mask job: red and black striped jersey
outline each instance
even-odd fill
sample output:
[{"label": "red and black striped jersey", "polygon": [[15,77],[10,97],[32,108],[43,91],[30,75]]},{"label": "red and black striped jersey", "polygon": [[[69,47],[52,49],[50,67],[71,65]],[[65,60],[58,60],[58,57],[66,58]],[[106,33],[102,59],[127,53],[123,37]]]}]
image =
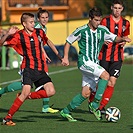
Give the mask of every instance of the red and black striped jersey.
[{"label": "red and black striped jersey", "polygon": [[6,44],[9,46],[13,47],[16,51],[16,52],[22,56],[23,56],[23,60],[21,65],[21,69],[28,68],[40,70],[44,70],[44,66],[45,58],[43,54],[42,53],[42,43],[44,46],[47,42],[48,38],[47,39],[46,35],[43,30],[39,29],[34,29],[33,33],[31,35],[27,34],[28,33],[24,30],[21,30],[14,34],[11,38],[6,41]]},{"label": "red and black striped jersey", "polygon": [[[122,37],[124,36],[128,36],[130,33],[130,25],[129,21],[122,17],[120,19],[118,22],[115,22],[112,17],[112,15],[108,16],[102,19],[104,20],[101,21],[101,25],[103,25],[107,27],[110,31],[111,32],[117,35],[118,36]],[[124,59],[123,52],[123,47],[122,47],[117,43],[112,42],[108,45],[103,45],[103,46],[100,52],[99,56],[99,60],[113,61],[117,61],[122,60]]]}]

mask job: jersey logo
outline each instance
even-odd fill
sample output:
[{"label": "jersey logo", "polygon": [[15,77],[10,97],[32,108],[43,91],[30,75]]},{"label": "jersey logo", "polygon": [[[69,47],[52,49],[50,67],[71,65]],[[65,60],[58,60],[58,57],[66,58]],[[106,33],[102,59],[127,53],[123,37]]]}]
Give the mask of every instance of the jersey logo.
[{"label": "jersey logo", "polygon": [[115,29],[118,29],[118,26],[115,26]]},{"label": "jersey logo", "polygon": [[33,41],[35,40],[32,38],[30,38],[30,42]]}]

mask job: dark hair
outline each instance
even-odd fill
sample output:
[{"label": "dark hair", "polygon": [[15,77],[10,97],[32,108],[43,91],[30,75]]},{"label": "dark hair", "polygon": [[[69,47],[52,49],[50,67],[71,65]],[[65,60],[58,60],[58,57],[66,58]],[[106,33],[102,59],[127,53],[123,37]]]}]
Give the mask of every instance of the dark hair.
[{"label": "dark hair", "polygon": [[113,0],[112,5],[113,7],[115,3],[116,4],[119,4],[123,6],[124,6],[123,1],[119,0]]},{"label": "dark hair", "polygon": [[100,8],[95,7],[93,8],[89,11],[89,16],[92,20],[94,17],[95,16],[100,16],[98,17],[102,16],[102,12]]},{"label": "dark hair", "polygon": [[46,13],[47,13],[49,17],[49,13],[48,10],[43,10],[42,8],[38,8],[37,17],[38,18],[40,18],[41,14]]},{"label": "dark hair", "polygon": [[32,17],[30,18],[34,18],[34,15],[31,13],[23,13],[21,16],[21,23],[22,25],[24,21],[25,22],[27,18]]}]

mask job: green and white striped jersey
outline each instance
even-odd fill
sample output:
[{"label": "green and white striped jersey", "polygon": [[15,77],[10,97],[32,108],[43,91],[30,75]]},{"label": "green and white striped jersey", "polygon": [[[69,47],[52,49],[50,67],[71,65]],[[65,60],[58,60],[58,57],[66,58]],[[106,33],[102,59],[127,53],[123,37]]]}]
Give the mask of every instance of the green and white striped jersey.
[{"label": "green and white striped jersey", "polygon": [[105,26],[99,25],[97,29],[94,32],[88,25],[87,23],[86,25],[84,25],[76,29],[72,34],[67,37],[66,41],[70,44],[71,44],[76,41],[78,41],[79,50],[78,63],[78,67],[79,67],[84,64],[83,60],[87,61],[90,60],[94,62],[95,63],[99,63],[98,56],[104,42],[105,41],[109,41],[111,42],[115,40],[116,35],[110,32],[109,31]]},{"label": "green and white striped jersey", "polygon": [[42,29],[45,33],[46,34],[47,33],[47,29],[46,26],[42,26],[39,22],[36,22],[34,27],[37,28],[38,28]]}]

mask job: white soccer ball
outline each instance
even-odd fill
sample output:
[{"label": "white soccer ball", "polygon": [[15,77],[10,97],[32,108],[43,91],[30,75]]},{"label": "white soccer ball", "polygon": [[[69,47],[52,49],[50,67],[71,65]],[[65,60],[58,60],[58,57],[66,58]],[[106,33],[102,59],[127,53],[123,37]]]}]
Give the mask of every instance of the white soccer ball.
[{"label": "white soccer ball", "polygon": [[116,122],[120,119],[121,115],[121,113],[119,109],[115,107],[110,107],[108,108],[107,109],[105,115],[106,120],[110,122]]}]

